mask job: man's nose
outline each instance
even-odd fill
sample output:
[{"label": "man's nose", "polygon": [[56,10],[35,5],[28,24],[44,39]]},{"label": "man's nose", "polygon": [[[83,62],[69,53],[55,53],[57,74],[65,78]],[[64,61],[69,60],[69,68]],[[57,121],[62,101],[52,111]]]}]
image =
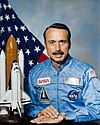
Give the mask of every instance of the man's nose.
[{"label": "man's nose", "polygon": [[60,51],[61,50],[60,43],[58,41],[56,44],[55,50],[56,48],[56,51]]}]

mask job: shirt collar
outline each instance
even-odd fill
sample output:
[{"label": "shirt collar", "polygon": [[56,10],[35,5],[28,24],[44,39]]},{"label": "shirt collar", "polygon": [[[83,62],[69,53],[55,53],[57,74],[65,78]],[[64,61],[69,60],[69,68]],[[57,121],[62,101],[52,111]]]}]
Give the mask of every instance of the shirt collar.
[{"label": "shirt collar", "polygon": [[61,64],[60,69],[60,70],[64,68],[64,67],[69,65],[72,58],[69,54],[68,55],[65,62]]},{"label": "shirt collar", "polygon": [[[56,70],[61,71],[65,66],[69,65],[71,60],[72,60],[72,58],[68,53],[68,55],[65,61],[63,62],[65,63],[62,63],[59,69]],[[52,65],[51,59],[49,59],[49,63],[52,67],[56,68]]]}]

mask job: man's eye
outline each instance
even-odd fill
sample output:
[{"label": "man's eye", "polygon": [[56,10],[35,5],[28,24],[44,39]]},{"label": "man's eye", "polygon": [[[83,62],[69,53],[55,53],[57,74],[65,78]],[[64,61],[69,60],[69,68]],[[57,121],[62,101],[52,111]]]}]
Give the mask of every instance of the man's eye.
[{"label": "man's eye", "polygon": [[50,41],[49,44],[54,44],[56,42],[54,41]]},{"label": "man's eye", "polygon": [[49,43],[51,44],[55,43],[53,42]]},{"label": "man's eye", "polygon": [[60,43],[64,43],[63,44],[68,42],[65,40],[61,40]]}]

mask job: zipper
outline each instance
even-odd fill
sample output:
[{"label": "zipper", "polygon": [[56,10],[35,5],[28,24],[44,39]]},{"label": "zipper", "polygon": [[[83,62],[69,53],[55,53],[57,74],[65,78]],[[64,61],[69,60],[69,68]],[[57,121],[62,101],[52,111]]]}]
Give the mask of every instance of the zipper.
[{"label": "zipper", "polygon": [[59,111],[59,70],[57,70],[57,101],[58,113]]}]

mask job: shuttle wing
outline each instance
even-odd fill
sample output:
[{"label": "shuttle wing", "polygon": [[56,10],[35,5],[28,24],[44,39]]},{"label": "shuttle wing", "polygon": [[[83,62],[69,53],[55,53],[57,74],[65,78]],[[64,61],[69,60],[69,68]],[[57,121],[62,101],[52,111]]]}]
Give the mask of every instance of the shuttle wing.
[{"label": "shuttle wing", "polygon": [[21,103],[26,104],[30,103],[30,98],[28,94],[24,91],[22,89],[22,94]]},{"label": "shuttle wing", "polygon": [[1,98],[0,102],[0,106],[3,106],[10,107],[11,103],[11,90],[9,90],[5,92],[3,97]]},{"label": "shuttle wing", "polygon": [[[1,98],[0,102],[0,106],[10,107],[12,100],[11,101],[11,96],[12,90],[9,90],[5,92],[3,97]],[[28,94],[23,90],[20,91],[22,91],[22,95],[21,102],[23,105],[30,103],[30,98]]]}]

